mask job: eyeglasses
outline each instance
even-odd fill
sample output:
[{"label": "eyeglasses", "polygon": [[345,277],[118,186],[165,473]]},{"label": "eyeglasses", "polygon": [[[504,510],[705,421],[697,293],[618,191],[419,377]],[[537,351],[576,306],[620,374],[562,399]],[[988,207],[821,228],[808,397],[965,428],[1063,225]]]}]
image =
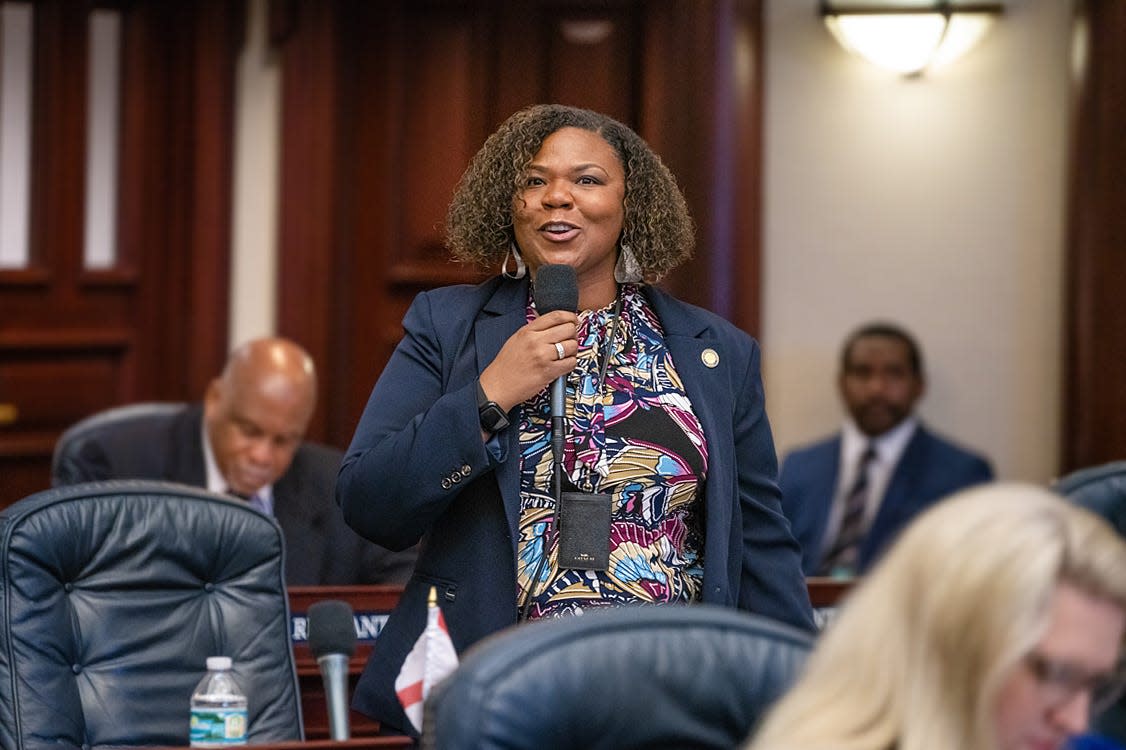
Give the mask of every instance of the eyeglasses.
[{"label": "eyeglasses", "polygon": [[1034,651],[1025,656],[1025,663],[1040,685],[1048,701],[1054,706],[1063,706],[1080,693],[1086,691],[1090,697],[1090,715],[1096,716],[1115,703],[1126,687],[1126,662],[1120,662],[1112,671],[1092,674],[1075,665],[1053,659]]}]

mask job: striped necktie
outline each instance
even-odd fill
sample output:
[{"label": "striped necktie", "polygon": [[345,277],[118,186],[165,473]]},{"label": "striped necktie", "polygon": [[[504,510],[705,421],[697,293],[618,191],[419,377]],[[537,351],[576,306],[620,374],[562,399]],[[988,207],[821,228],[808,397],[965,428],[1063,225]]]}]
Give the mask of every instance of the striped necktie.
[{"label": "striped necktie", "polygon": [[867,531],[865,521],[868,502],[869,484],[868,469],[877,454],[873,446],[869,445],[860,457],[855,479],[845,498],[844,510],[837,538],[822,564],[820,574],[838,577],[847,577],[856,574],[859,547]]}]

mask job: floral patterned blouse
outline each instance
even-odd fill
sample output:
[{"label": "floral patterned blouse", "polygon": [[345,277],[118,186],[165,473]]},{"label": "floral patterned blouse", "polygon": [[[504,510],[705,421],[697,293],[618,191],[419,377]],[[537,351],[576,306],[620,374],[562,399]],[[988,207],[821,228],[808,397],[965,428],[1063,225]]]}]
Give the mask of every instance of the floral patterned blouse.
[{"label": "floral patterned blouse", "polygon": [[[703,523],[701,501],[707,466],[707,443],[665,344],[663,330],[639,286],[623,285],[619,294],[621,311],[604,383],[598,383],[603,358],[614,324],[616,303],[579,314],[577,366],[566,377],[566,440],[564,448],[565,484],[584,492],[611,495],[610,563],[606,571],[558,568],[552,476],[550,387],[525,404],[520,422],[521,502],[519,521],[517,577],[517,607],[529,606],[528,618],[554,617],[591,607],[632,603],[683,603],[699,600],[702,579]],[[528,603],[529,582],[539,569],[540,575]],[[527,319],[535,317],[533,301],[529,298]],[[540,565],[546,542],[549,553],[545,566]]]}]

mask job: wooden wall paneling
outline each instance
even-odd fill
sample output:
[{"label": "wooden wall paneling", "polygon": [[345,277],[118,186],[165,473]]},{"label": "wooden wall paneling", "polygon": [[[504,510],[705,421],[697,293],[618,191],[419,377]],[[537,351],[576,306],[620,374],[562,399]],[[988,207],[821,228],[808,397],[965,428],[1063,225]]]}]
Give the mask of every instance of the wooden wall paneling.
[{"label": "wooden wall paneling", "polygon": [[731,100],[730,124],[734,129],[732,152],[721,155],[719,163],[727,178],[721,190],[729,191],[725,205],[728,230],[723,238],[717,238],[718,246],[728,248],[730,253],[719,266],[719,271],[725,279],[726,303],[716,307],[725,310],[733,322],[755,336],[761,332],[762,262],[763,88],[763,64],[762,0],[736,0],[732,10],[729,47],[725,52],[728,68],[727,86]]},{"label": "wooden wall paneling", "polygon": [[[33,77],[30,118],[32,133],[29,245],[30,267],[0,272],[0,403],[11,404],[11,419],[0,425],[0,507],[47,486],[49,457],[56,433],[70,419],[66,407],[79,408],[55,393],[57,385],[49,376],[73,375],[76,370],[65,363],[74,356],[75,337],[61,330],[72,321],[77,298],[74,287],[82,255],[85,145],[86,24],[84,9],[61,3],[46,3],[33,6]],[[74,378],[64,376],[74,398]]]},{"label": "wooden wall paneling", "polygon": [[707,291],[711,282],[707,269],[708,247],[704,240],[709,231],[708,208],[710,195],[708,178],[712,164],[711,141],[714,128],[711,73],[712,65],[711,1],[674,0],[652,6],[646,18],[643,58],[644,71],[639,131],[659,154],[678,180],[696,225],[697,246],[694,258],[671,272],[661,285],[685,300],[708,307]]},{"label": "wooden wall paneling", "polygon": [[[374,23],[387,23],[383,57],[363,56],[356,68],[362,72],[352,98],[359,103],[357,123],[369,123],[354,134],[357,152],[371,158],[357,159],[353,263],[364,297],[348,321],[349,359],[355,373],[348,403],[341,405],[340,428],[349,440],[375,380],[403,333],[399,322],[417,292],[443,284],[476,280],[475,270],[452,262],[443,244],[445,210],[464,165],[479,142],[486,77],[482,56],[476,50],[486,49],[489,19],[462,3],[396,3],[389,19],[368,18],[356,28],[374,30]],[[379,210],[362,210],[363,195],[375,196]],[[372,87],[383,93],[382,102],[365,94]]]},{"label": "wooden wall paneling", "polygon": [[225,357],[234,63],[241,34],[242,2],[165,3],[141,0],[116,6],[122,15],[122,40],[118,239],[121,262],[109,270],[84,269],[87,22],[93,3],[35,2],[31,220],[32,268],[0,271],[0,403],[13,403],[17,416],[0,427],[0,507],[48,486],[51,450],[59,433],[76,420],[110,405],[150,398],[195,398]]},{"label": "wooden wall paneling", "polygon": [[[323,371],[320,437],[343,447],[348,442],[373,383],[401,335],[400,317],[417,291],[451,283],[474,281],[496,271],[463,268],[449,261],[441,242],[445,211],[456,180],[487,135],[512,112],[534,102],[559,101],[606,111],[633,126],[656,147],[680,179],[700,228],[699,258],[669,279],[673,290],[752,329],[757,323],[757,294],[735,294],[730,290],[757,283],[757,253],[757,201],[758,93],[736,90],[750,81],[757,87],[757,58],[739,75],[735,53],[756,57],[760,3],[749,0],[546,0],[524,3],[497,3],[490,0],[442,0],[316,4],[303,0],[275,2],[275,28],[288,29],[281,44],[284,75],[280,295],[279,330],[307,343]],[[325,277],[332,292],[327,297],[308,290]],[[327,270],[309,255],[326,252],[335,269]],[[600,21],[610,21],[608,36],[598,36]],[[727,284],[718,295],[710,291],[715,283]]]},{"label": "wooden wall paneling", "polygon": [[86,14],[82,8],[62,3],[46,3],[34,7],[34,22],[32,142],[32,170],[30,238],[32,266],[48,269],[56,286],[52,288],[53,306],[42,311],[49,314],[60,310],[67,294],[67,284],[73,283],[82,257],[83,229],[87,56]]},{"label": "wooden wall paneling", "polygon": [[400,114],[407,95],[406,72],[405,12],[400,3],[358,3],[353,6],[348,26],[358,32],[345,36],[349,96],[344,97],[350,158],[348,188],[342,198],[349,241],[339,246],[334,281],[336,291],[330,334],[335,345],[329,363],[333,385],[333,400],[326,404],[330,440],[344,449],[349,442],[375,379],[402,331],[388,333],[385,322],[398,321],[385,292],[401,236],[396,214],[402,190],[403,169],[409,168],[401,157],[400,147],[408,124]]},{"label": "wooden wall paneling", "polygon": [[1065,472],[1126,457],[1126,319],[1126,212],[1122,212],[1122,196],[1126,181],[1126,143],[1121,136],[1126,113],[1126,3],[1109,0],[1085,0],[1076,4],[1077,21],[1086,34],[1086,53],[1074,81],[1067,259],[1067,318],[1064,328],[1065,374],[1061,470]]},{"label": "wooden wall paneling", "polygon": [[394,152],[398,191],[395,216],[399,236],[391,251],[393,281],[400,282],[412,297],[419,281],[428,287],[435,272],[441,276],[451,260],[444,244],[444,218],[452,193],[470,157],[479,147],[480,103],[484,97],[483,77],[484,67],[479,45],[485,43],[473,7],[409,5],[407,9],[405,21],[402,99],[393,111],[398,114],[400,126],[396,131],[399,141]]},{"label": "wooden wall paneling", "polygon": [[529,28],[538,28],[536,19],[540,11],[536,3],[513,3],[503,5],[493,17],[495,25],[490,38],[490,47],[488,51],[487,97],[482,104],[487,116],[477,140],[479,146],[509,116],[520,109],[534,103],[546,103],[548,58],[540,53],[546,42],[542,35],[529,33]]},{"label": "wooden wall paneling", "polygon": [[49,458],[59,432],[77,416],[88,413],[90,402],[113,402],[118,393],[118,383],[124,371],[128,340],[126,332],[105,331],[96,337],[86,334],[41,337],[3,331],[0,335],[0,400],[17,408],[13,423],[0,425],[0,508],[49,486]]},{"label": "wooden wall paneling", "polygon": [[[189,316],[188,298],[183,285],[185,262],[179,256],[189,250],[180,240],[187,235],[188,225],[180,223],[184,214],[172,207],[186,203],[181,187],[187,184],[188,173],[174,166],[184,155],[183,140],[177,143],[175,137],[185,125],[182,111],[175,111],[175,98],[165,94],[173,90],[181,95],[187,90],[182,75],[177,76],[170,39],[176,19],[155,3],[141,3],[122,13],[122,69],[118,213],[118,267],[109,272],[123,280],[130,275],[136,282],[136,293],[130,297],[135,325],[135,384],[125,388],[118,401],[188,398],[194,396],[180,380],[184,356],[164,356],[168,340],[189,341],[183,320]],[[106,270],[87,275],[90,286],[105,282]],[[156,279],[158,288],[149,290]]]},{"label": "wooden wall paneling", "polygon": [[351,156],[338,145],[342,121],[340,90],[340,37],[349,19],[341,16],[348,3],[326,3],[315,0],[296,0],[284,4],[288,16],[286,37],[277,41],[282,55],[282,129],[280,165],[278,331],[307,347],[322,374],[319,384],[319,406],[310,425],[309,436],[319,440],[327,439],[327,416],[333,405],[335,362],[331,351],[332,309],[347,292],[333,285],[332,269],[338,261],[344,227],[339,220],[339,207],[344,198],[340,176]]},{"label": "wooden wall paneling", "polygon": [[175,397],[161,387],[163,369],[176,366],[182,359],[162,357],[149,342],[160,341],[162,337],[184,337],[183,329],[165,320],[168,310],[185,311],[186,301],[177,284],[162,284],[161,294],[135,292],[145,287],[141,280],[176,278],[173,254],[163,238],[169,229],[165,200],[166,190],[155,187],[180,183],[171,179],[163,157],[170,127],[168,113],[156,94],[171,89],[168,65],[155,62],[162,57],[168,25],[153,4],[145,3],[122,13],[121,91],[119,133],[119,179],[117,217],[117,266],[107,271],[87,272],[84,277],[87,288],[121,292],[125,284],[132,284],[134,293],[129,296],[136,328],[131,352],[139,349],[145,354],[132,357],[131,382],[122,382],[122,391],[112,403]]},{"label": "wooden wall paneling", "polygon": [[[292,34],[283,42],[285,79],[280,294],[286,302],[279,312],[279,331],[303,341],[318,360],[322,371],[322,408],[310,434],[342,447],[348,443],[371,386],[402,332],[397,324],[415,292],[442,283],[475,279],[475,272],[450,263],[441,244],[445,206],[467,157],[464,152],[477,129],[479,94],[465,90],[481,86],[480,63],[469,51],[480,46],[479,19],[459,4],[363,3],[317,4],[319,16],[295,2],[299,15]],[[324,278],[329,292],[323,299],[307,293],[312,280]]]},{"label": "wooden wall paneling", "polygon": [[[178,358],[184,374],[173,380],[177,391],[190,393],[192,398],[201,398],[208,382],[218,373],[227,356],[228,342],[230,257],[232,226],[234,101],[236,62],[245,37],[246,4],[241,0],[199,0],[181,5],[194,12],[195,36],[187,44],[192,84],[188,95],[180,103],[191,108],[183,113],[192,130],[179,136],[185,140],[171,146],[173,155],[181,148],[190,160],[185,207],[190,213],[187,245],[175,255],[185,266],[189,316],[173,310],[170,318],[182,321],[185,335],[180,341],[167,337],[155,339],[166,344],[163,360],[176,362]],[[174,351],[182,350],[185,342],[192,342],[187,358],[175,356]],[[177,39],[180,32],[176,29],[171,41]]]},{"label": "wooden wall paneling", "polygon": [[640,75],[640,65],[637,52],[641,6],[632,4],[619,7],[574,10],[568,13],[544,13],[542,33],[547,37],[547,63],[546,99],[554,103],[570,104],[602,112],[633,126],[637,124],[638,82]]},{"label": "wooden wall paneling", "polygon": [[758,328],[760,175],[761,123],[761,3],[757,0],[677,0],[653,5],[647,19],[641,130],[678,178],[698,228],[695,258],[672,272],[663,284],[682,298],[712,310],[754,334]]},{"label": "wooden wall paneling", "polygon": [[226,359],[228,329],[235,67],[244,32],[245,3],[207,0],[194,3],[140,2],[123,10],[123,68],[119,210],[119,266],[113,270],[85,273],[89,289],[133,280],[138,291],[131,302],[138,350],[136,386],[125,389],[124,399],[198,399]]}]

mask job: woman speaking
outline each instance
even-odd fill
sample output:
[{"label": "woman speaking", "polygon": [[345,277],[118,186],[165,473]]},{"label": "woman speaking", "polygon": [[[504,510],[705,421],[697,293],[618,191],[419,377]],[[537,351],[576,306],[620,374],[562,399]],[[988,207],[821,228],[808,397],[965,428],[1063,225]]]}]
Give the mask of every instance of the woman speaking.
[{"label": "woman speaking", "polygon": [[415,572],[379,638],[355,694],[354,707],[392,727],[409,727],[393,691],[394,678],[425,622],[427,592],[434,585],[452,640],[458,651],[519,620],[567,615],[602,606],[705,602],[744,609],[813,629],[798,547],[780,508],[774,445],[764,409],[758,346],[750,337],[716,315],[684,303],[650,285],[691,255],[694,231],[683,197],[667,167],[634,131],[605,115],[568,106],[536,105],[514,114],[483,144],[460,181],[447,216],[447,243],[456,258],[501,270],[484,284],[452,286],[419,294],[404,317],[405,336],[376,383],[341,469],[336,492],[348,523],[366,538],[393,549],[422,542]]}]

